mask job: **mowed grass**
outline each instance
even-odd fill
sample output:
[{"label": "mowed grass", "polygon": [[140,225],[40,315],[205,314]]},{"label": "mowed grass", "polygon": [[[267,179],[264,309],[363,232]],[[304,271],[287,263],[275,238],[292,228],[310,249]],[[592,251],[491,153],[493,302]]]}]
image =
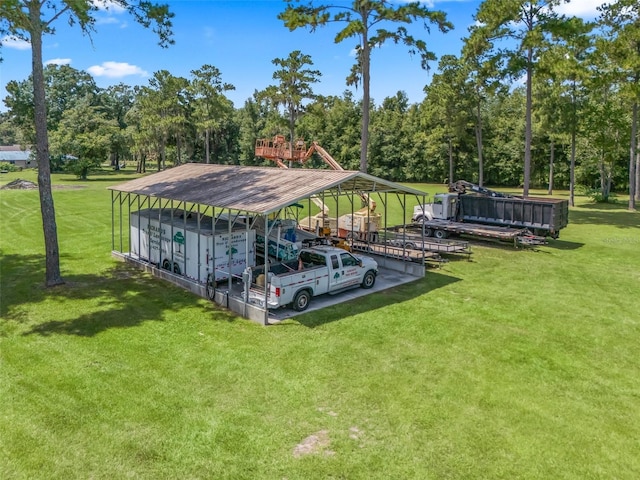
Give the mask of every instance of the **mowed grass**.
[{"label": "mowed grass", "polygon": [[[131,478],[326,479],[525,478],[530,479],[640,478],[640,216],[621,205],[596,205],[581,197],[560,239],[534,252],[491,244],[474,245],[471,263],[462,258],[428,271],[424,279],[353,302],[302,315],[276,326],[263,327],[242,319],[206,301],[127,267],[111,258],[111,197],[106,186],[132,178],[120,173],[79,182],[68,176],[54,176],[54,184],[78,187],[54,189],[64,286],[45,290],[42,229],[37,191],[0,191],[0,478]],[[33,176],[4,173],[1,182]],[[420,185],[434,194],[441,187]]]}]

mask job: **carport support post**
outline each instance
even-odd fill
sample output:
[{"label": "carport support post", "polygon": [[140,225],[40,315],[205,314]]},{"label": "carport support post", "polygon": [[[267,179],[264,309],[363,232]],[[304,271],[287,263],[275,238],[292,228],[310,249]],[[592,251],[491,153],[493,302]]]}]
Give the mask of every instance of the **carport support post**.
[{"label": "carport support post", "polygon": [[386,258],[388,254],[388,239],[387,235],[388,219],[387,211],[388,205],[388,196],[386,191],[385,190],[384,197],[384,209],[385,213],[384,218],[384,228],[385,232],[384,237],[384,256],[386,260]]},{"label": "carport support post", "polygon": [[112,213],[111,223],[112,247],[112,251],[115,250],[115,218],[114,203],[115,199],[114,196],[114,192],[112,189],[111,193]]},{"label": "carport support post", "polygon": [[[201,206],[198,202],[197,207],[197,279],[198,283],[201,283],[201,225],[201,216],[200,209],[201,211]],[[186,273],[186,267],[185,270]],[[185,258],[186,260],[186,255]]]},{"label": "carport support post", "polygon": [[120,235],[119,244],[120,251],[122,254],[123,246],[123,236],[122,215],[122,206],[123,198],[121,192],[119,194],[119,200],[120,198],[119,205],[119,237]]},{"label": "carport support post", "polygon": [[[245,214],[245,270],[250,268],[249,245],[249,214],[248,210]],[[243,285],[243,296],[244,294],[243,303],[243,311],[245,318],[247,315],[247,305],[249,301],[249,290],[251,286],[251,279],[248,284]],[[247,281],[246,277],[244,270],[242,276],[243,281]]]},{"label": "carport support post", "polygon": [[[426,258],[425,237],[425,223],[424,214],[423,212],[422,219],[423,219],[422,224],[422,246],[423,246],[422,250],[423,264],[427,263],[426,262]],[[423,209],[426,202],[426,195],[422,196],[421,208]]]},{"label": "carport support post", "polygon": [[403,237],[402,248],[403,264],[404,274],[407,270],[406,247],[406,196],[404,196],[402,204],[403,218]]},{"label": "carport support post", "polygon": [[227,251],[228,281],[228,298],[232,290],[232,229],[232,220],[232,215],[230,207],[228,211],[229,212],[228,217],[228,232],[227,247]]},{"label": "carport support post", "polygon": [[[215,289],[217,285],[216,280],[216,230],[217,218],[215,212],[216,210],[214,206],[211,206],[211,225],[212,241],[211,252],[208,252],[212,263],[211,276],[212,274],[212,291],[214,292],[212,300],[216,301],[215,300]],[[208,274],[206,281],[209,281]],[[208,262],[207,264],[207,272],[208,270]]]},{"label": "carport support post", "polygon": [[[264,316],[263,325],[268,325],[268,294],[270,286],[269,284],[268,255],[268,215],[266,212],[264,215]],[[276,254],[277,257],[277,251]]]},{"label": "carport support post", "polygon": [[[141,232],[141,208],[140,195],[137,195],[136,198],[137,202],[138,222],[138,244],[137,251],[138,249],[137,256],[138,260],[142,259],[141,258],[142,233]],[[151,262],[151,248],[149,244],[148,262]]]}]

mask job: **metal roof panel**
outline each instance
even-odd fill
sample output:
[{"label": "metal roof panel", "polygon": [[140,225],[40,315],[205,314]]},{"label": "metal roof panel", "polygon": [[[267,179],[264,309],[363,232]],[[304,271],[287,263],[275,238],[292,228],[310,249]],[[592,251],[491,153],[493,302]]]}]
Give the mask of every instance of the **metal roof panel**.
[{"label": "metal roof panel", "polygon": [[300,168],[284,169],[269,167],[253,167],[226,165],[189,163],[152,174],[121,184],[109,187],[111,190],[199,204],[265,214],[271,213],[310,196],[329,190],[338,190],[342,193],[355,192],[393,192],[424,195],[422,192],[360,172]]}]

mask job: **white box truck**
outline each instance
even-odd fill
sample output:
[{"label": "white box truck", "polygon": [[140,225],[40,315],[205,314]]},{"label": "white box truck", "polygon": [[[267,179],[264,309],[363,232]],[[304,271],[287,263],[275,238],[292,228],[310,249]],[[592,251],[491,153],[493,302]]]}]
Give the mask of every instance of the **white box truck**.
[{"label": "white box truck", "polygon": [[215,271],[215,283],[228,279],[230,274],[234,276],[241,276],[244,269],[255,265],[255,247],[256,237],[255,230],[247,229],[245,224],[233,225],[230,232],[227,220],[217,220],[215,226],[215,236],[212,224],[212,217],[188,211],[185,219],[185,211],[165,209],[146,209],[130,213],[131,252],[133,256],[167,270],[202,282],[209,281],[210,275]]}]

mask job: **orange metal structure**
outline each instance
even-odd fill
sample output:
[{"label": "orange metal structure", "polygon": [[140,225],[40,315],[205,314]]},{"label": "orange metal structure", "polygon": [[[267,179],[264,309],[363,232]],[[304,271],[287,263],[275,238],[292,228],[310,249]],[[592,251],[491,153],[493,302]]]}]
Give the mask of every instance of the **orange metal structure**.
[{"label": "orange metal structure", "polygon": [[303,139],[297,139],[292,147],[291,142],[286,141],[284,135],[277,135],[271,139],[257,139],[255,147],[255,155],[275,161],[280,168],[289,168],[285,162],[295,162],[303,164],[312,156],[315,151],[333,170],[344,170],[338,162],[316,142],[312,142],[308,150]]},{"label": "orange metal structure", "polygon": [[[360,192],[359,195],[365,207],[351,214],[342,215],[338,218],[329,217],[329,209],[319,197],[312,195],[311,200],[322,210],[314,216],[303,219],[299,222],[299,226],[305,230],[315,231],[323,227],[330,235],[331,231],[340,238],[350,238],[355,230],[361,239],[369,238],[369,234],[377,235],[381,216],[376,210],[376,203],[366,192]],[[277,135],[271,139],[257,139],[255,149],[255,155],[275,161],[280,168],[289,168],[288,163],[294,163],[304,164],[314,153],[318,154],[331,169],[343,171],[342,166],[323,148],[317,142],[313,141],[308,149],[303,139],[296,140],[293,146],[286,140],[284,135]]]}]

